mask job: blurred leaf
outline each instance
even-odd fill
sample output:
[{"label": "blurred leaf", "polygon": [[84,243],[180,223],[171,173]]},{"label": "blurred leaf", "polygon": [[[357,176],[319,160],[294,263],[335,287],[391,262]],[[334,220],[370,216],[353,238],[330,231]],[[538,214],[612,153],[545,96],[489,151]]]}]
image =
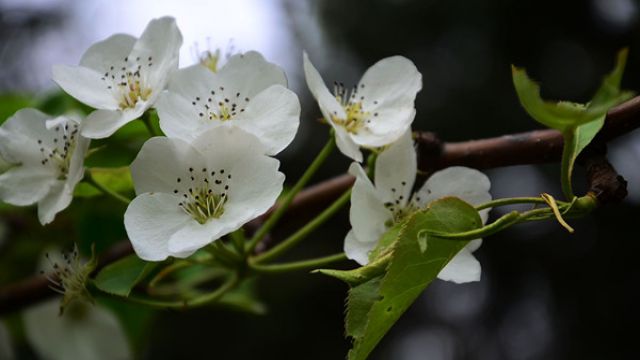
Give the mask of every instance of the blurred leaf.
[{"label": "blurred leaf", "polygon": [[135,285],[140,281],[159,264],[155,263],[146,262],[137,257],[136,255],[132,254],[107,266],[99,272],[94,281],[95,285],[101,290],[108,293],[120,296],[128,296]]},{"label": "blurred leaf", "polygon": [[482,224],[479,214],[472,206],[457,198],[449,197],[432,202],[428,208],[413,215],[399,233],[386,274],[382,277],[378,288],[376,278],[353,288],[349,293],[346,323],[348,335],[353,338],[353,347],[349,354],[349,360],[364,360],[393,325],[419,295],[437,276],[441,270],[468,242],[447,240],[434,235],[429,236],[427,249],[423,254],[417,240],[424,228],[434,232],[447,233],[463,232],[479,228]]},{"label": "blurred leaf", "polygon": [[54,91],[47,94],[35,102],[34,107],[35,107],[45,113],[56,116],[70,112],[74,112],[86,115],[94,110],[90,107],[81,103],[70,95],[60,90],[61,91]]},{"label": "blurred leaf", "polygon": [[257,283],[255,278],[245,280],[238,286],[231,291],[225,294],[216,304],[222,307],[237,311],[248,313],[254,315],[263,315],[267,313],[267,306],[257,298]]},{"label": "blurred leaf", "polygon": [[[127,193],[133,191],[133,181],[128,167],[109,168],[88,168],[87,170],[97,182],[118,193]],[[90,197],[102,195],[102,192],[91,185],[83,182],[81,182],[76,187],[74,195],[80,197]]]},{"label": "blurred leaf", "polygon": [[574,196],[572,191],[571,180],[575,160],[582,150],[592,141],[603,126],[608,110],[613,107],[627,100],[633,96],[632,92],[621,91],[620,86],[629,50],[623,49],[618,53],[616,65],[612,72],[605,76],[600,87],[589,104],[572,103],[563,101],[557,102],[544,101],[540,96],[540,86],[529,78],[523,69],[512,67],[513,82],[522,105],[531,117],[543,125],[559,130],[563,133],[564,143],[562,166],[562,181],[563,191],[569,200]]},{"label": "blurred leaf", "polygon": [[2,94],[0,97],[0,124],[4,123],[4,122],[16,112],[21,109],[32,105],[32,101],[30,97],[24,95],[16,94]]}]

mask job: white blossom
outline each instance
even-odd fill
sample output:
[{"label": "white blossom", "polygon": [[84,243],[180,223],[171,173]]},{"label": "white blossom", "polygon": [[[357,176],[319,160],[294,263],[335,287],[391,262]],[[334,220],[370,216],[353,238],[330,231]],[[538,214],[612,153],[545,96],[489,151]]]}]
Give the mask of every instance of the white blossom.
[{"label": "white blossom", "polygon": [[[417,168],[416,156],[410,132],[408,132],[378,156],[375,166],[375,186],[369,179],[360,165],[353,162],[349,170],[356,178],[351,199],[350,218],[352,229],[345,238],[344,250],[348,257],[363,265],[368,264],[370,251],[374,249],[383,234],[392,226],[403,221],[413,212],[426,207],[430,202],[446,196],[455,196],[474,206],[491,200],[489,179],[479,171],[464,167],[450,167],[435,173],[421,186],[419,190],[412,194]],[[439,273],[438,278],[459,283],[480,280],[481,268],[479,263],[472,254],[481,244],[481,238],[472,241],[455,256]],[[480,212],[483,223],[487,221],[488,209]]]},{"label": "white blossom", "polygon": [[303,57],[306,81],[311,92],[317,101],[324,117],[335,130],[337,146],[343,154],[358,162],[363,162],[360,147],[378,147],[385,146],[395,141],[408,130],[415,116],[414,102],[417,93],[422,87],[422,75],[411,61],[401,56],[395,56],[382,59],[368,69],[358,84],[349,90],[341,83],[335,82],[333,96],[329,91],[320,75],[305,53]]},{"label": "white blossom", "polygon": [[278,171],[279,161],[265,155],[265,146],[254,136],[236,127],[223,127],[207,130],[191,143],[175,138],[156,137],[147,141],[130,167],[137,196],[130,204],[125,214],[125,227],[137,255],[144,260],[157,261],[165,259],[169,256],[186,257],[202,247],[239,228],[244,224],[267,211],[275,202],[282,190],[284,175]]},{"label": "white blossom", "polygon": [[53,80],[66,92],[80,101],[96,109],[85,120],[82,135],[91,138],[104,138],[109,136],[121,127],[140,116],[155,103],[157,98],[165,87],[170,74],[177,69],[179,49],[182,43],[182,36],[173,18],[164,17],[150,21],[139,39],[125,34],[117,34],[93,45],[85,52],[78,66],[57,65],[53,67]]},{"label": "white blossom", "polygon": [[93,305],[82,302],[74,302],[61,316],[59,312],[59,299],[55,298],[46,302],[36,305],[25,310],[23,316],[26,338],[40,358],[50,360],[92,360],[131,359],[132,355],[123,328],[114,314],[99,305]]},{"label": "white blossom", "polygon": [[284,72],[277,66],[266,61],[258,52],[253,51],[243,54],[237,54],[229,58],[228,62],[215,73],[199,64],[178,71],[172,77],[167,90],[159,99],[157,105],[161,128],[168,137],[175,137],[190,142],[209,129],[224,126],[237,126],[254,135],[266,145],[268,155],[275,155],[291,143],[298,129],[300,113],[300,106],[297,96],[287,88],[287,81]]},{"label": "white blossom", "polygon": [[51,222],[57,213],[66,208],[72,201],[74,188],[84,176],[83,162],[90,141],[80,135],[80,119],[74,116],[62,116],[54,118],[34,109],[23,109],[7,120],[0,128],[0,155],[13,166],[0,175],[0,199],[13,205],[24,206],[37,203],[39,220],[43,225]]}]

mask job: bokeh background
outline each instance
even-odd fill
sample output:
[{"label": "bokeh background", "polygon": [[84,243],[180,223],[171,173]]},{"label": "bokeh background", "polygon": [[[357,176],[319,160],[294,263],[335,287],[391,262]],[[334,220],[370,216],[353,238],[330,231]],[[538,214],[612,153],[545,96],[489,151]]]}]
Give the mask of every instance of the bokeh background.
[{"label": "bokeh background", "polygon": [[[364,70],[378,59],[399,53],[413,60],[423,75],[424,86],[416,101],[417,115],[413,129],[435,131],[445,141],[460,141],[538,128],[519,106],[510,80],[510,63],[526,67],[531,75],[542,82],[544,97],[586,101],[596,89],[603,74],[611,70],[616,51],[628,45],[631,50],[623,87],[640,92],[640,35],[638,31],[639,3],[634,0],[325,0],[221,1],[191,0],[0,0],[0,115],[3,120],[21,106],[37,101],[53,113],[70,100],[59,95],[49,75],[52,63],[76,64],[87,46],[118,31],[139,35],[151,18],[167,15],[175,16],[184,36],[181,65],[195,64],[199,52],[220,48],[225,52],[257,50],[286,70],[292,89],[299,95],[303,109],[301,129],[294,143],[279,157],[290,182],[295,180],[327,139],[327,128],[316,121],[320,114],[304,83],[301,53],[306,50],[327,81],[337,80],[355,84]],[[629,196],[623,203],[602,208],[586,219],[572,221],[577,233],[570,236],[556,223],[521,225],[487,239],[477,255],[484,269],[479,283],[457,285],[435,281],[379,345],[371,359],[420,360],[635,359],[640,352],[637,347],[640,297],[634,292],[640,273],[637,258],[640,248],[637,221],[640,209],[640,133],[634,132],[609,144],[610,160],[629,182]],[[270,311],[262,317],[223,309],[203,309],[187,312],[156,312],[111,301],[105,303],[119,314],[139,359],[207,358],[228,359],[343,359],[350,343],[343,338],[343,304],[347,287],[336,280],[306,273],[260,279],[255,292]],[[122,206],[110,200],[77,200],[46,229],[37,224],[34,209],[0,208],[0,286],[33,273],[42,246],[69,246],[76,241],[86,250],[93,241],[100,250],[123,238]],[[559,166],[521,166],[490,170],[494,197],[536,195],[543,191],[559,194]],[[291,258],[332,253],[340,250],[349,223],[345,212],[312,237]],[[11,327],[17,359],[38,358],[25,340],[18,313],[4,319]],[[103,160],[119,166],[131,160],[140,144],[125,143]],[[337,153],[317,177],[317,181],[345,172],[349,162]],[[281,228],[275,237],[300,225],[292,222]],[[576,185],[582,184],[582,172],[577,172]]]}]

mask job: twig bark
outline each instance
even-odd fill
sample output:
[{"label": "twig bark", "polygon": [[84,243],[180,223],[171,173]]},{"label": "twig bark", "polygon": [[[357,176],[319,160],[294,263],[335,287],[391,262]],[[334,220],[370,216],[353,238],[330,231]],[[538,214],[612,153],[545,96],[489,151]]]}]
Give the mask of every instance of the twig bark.
[{"label": "twig bark", "polygon": [[[429,172],[455,165],[484,169],[515,165],[547,163],[559,161],[561,155],[563,143],[562,135],[556,130],[537,130],[528,132],[472,141],[446,143],[441,141],[435,134],[427,132],[418,132],[416,139],[419,157],[419,169]],[[587,170],[589,190],[597,196],[600,205],[621,200],[626,194],[626,181],[617,174],[604,155],[584,157],[583,163]],[[47,280],[42,276],[35,276],[4,287],[0,291],[0,315],[15,311],[54,295],[53,291],[49,290]],[[354,180],[350,175],[345,174],[309,187],[296,196],[286,216],[295,217],[303,210],[319,207],[330,203],[351,186]],[[640,95],[612,109],[608,113],[604,127],[593,142],[594,146],[599,146],[640,127]],[[108,250],[100,257],[99,268],[133,252],[129,243],[125,241]],[[248,225],[250,232],[273,212],[271,210]]]}]

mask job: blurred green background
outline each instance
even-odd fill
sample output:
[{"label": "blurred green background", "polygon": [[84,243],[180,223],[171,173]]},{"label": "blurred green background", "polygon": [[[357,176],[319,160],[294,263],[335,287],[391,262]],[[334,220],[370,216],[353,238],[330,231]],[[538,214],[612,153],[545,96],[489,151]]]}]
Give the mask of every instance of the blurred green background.
[{"label": "blurred green background", "polygon": [[[314,120],[321,116],[303,81],[301,53],[306,50],[327,81],[357,82],[364,69],[383,57],[400,54],[412,59],[423,74],[424,86],[417,99],[414,129],[433,131],[446,141],[460,141],[538,128],[519,106],[511,81],[510,64],[526,67],[531,76],[543,83],[543,97],[585,102],[596,89],[603,74],[610,70],[617,50],[628,45],[631,50],[623,87],[640,92],[640,37],[638,31],[638,0],[366,0],[198,1],[0,0],[0,122],[25,105],[38,106],[53,114],[81,106],[59,92],[49,78],[51,65],[58,63],[75,64],[89,44],[119,31],[138,36],[150,18],[166,15],[175,16],[185,38],[180,64],[195,63],[197,51],[221,49],[257,50],[286,70],[291,88],[299,94],[303,109],[301,130],[291,147],[279,156],[289,184],[296,180],[327,138],[327,128]],[[477,255],[483,267],[482,281],[462,286],[436,281],[392,329],[371,358],[407,360],[562,359],[629,359],[637,357],[638,296],[633,290],[640,273],[636,256],[640,249],[635,221],[640,214],[640,134],[634,132],[609,144],[610,160],[629,182],[629,197],[621,204],[609,206],[582,220],[571,221],[577,232],[571,236],[555,223],[521,225],[485,240]],[[104,301],[119,314],[132,341],[138,359],[204,358],[233,359],[343,359],[350,343],[343,338],[343,303],[347,287],[336,280],[304,273],[259,279],[256,292],[269,311],[262,317],[218,308],[179,312],[156,312],[112,301]],[[86,251],[95,242],[98,252],[125,238],[122,216],[125,207],[113,200],[78,199],[49,226],[41,227],[33,209],[0,205],[0,286],[34,273],[41,250],[50,246],[71,247],[75,241]],[[559,165],[509,167],[489,171],[494,197],[536,195],[543,191],[559,195]],[[89,160],[99,166],[127,165],[139,150],[144,127],[133,123],[117,133],[112,146]],[[310,257],[339,251],[349,225],[346,211],[305,242],[290,258]],[[4,318],[12,329],[18,359],[37,358],[22,336],[18,314]],[[337,152],[316,178],[317,182],[346,171],[349,161]],[[273,235],[277,238],[301,225],[290,221]],[[582,173],[578,171],[575,185],[582,185]]]}]

